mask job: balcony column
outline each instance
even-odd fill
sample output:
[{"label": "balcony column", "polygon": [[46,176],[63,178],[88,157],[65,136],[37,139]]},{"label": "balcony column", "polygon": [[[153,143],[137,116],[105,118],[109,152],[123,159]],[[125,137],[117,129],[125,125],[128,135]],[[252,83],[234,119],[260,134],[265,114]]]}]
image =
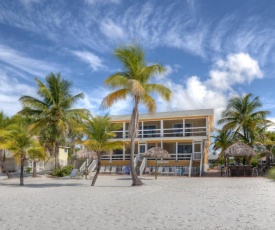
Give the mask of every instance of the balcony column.
[{"label": "balcony column", "polygon": [[178,162],[178,142],[176,142],[176,162]]},{"label": "balcony column", "polygon": [[205,118],[206,120],[206,136],[208,136],[208,135],[209,122],[208,121],[209,117]]},{"label": "balcony column", "polygon": [[185,119],[183,119],[183,136],[185,136]]},{"label": "balcony column", "polygon": [[161,120],[160,123],[160,137],[163,137],[164,135],[163,124],[163,120]]},{"label": "balcony column", "polygon": [[126,138],[126,124],[127,123],[123,122],[123,138]]},{"label": "balcony column", "polygon": [[142,120],[141,124],[142,123],[141,127],[142,133],[141,134],[141,138],[143,138],[144,132],[144,122]]},{"label": "balcony column", "polygon": [[163,141],[161,139],[161,147],[163,150]]},{"label": "balcony column", "polygon": [[125,160],[125,144],[123,144],[123,160]]}]

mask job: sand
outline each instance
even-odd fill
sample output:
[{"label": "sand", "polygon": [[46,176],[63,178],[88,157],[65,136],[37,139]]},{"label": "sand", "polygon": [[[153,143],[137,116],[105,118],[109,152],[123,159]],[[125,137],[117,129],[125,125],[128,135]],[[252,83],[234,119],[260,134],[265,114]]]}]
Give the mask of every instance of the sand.
[{"label": "sand", "polygon": [[156,180],[148,176],[141,177],[146,185],[139,187],[131,187],[131,181],[129,176],[100,176],[94,188],[90,186],[91,181],[82,179],[54,179],[43,176],[39,178],[26,178],[24,187],[18,186],[20,179],[4,180],[1,176],[0,185],[0,229],[113,229],[247,229],[275,229],[275,182],[261,177],[245,178],[218,178],[196,177],[192,178],[171,176],[167,177],[160,177]]}]

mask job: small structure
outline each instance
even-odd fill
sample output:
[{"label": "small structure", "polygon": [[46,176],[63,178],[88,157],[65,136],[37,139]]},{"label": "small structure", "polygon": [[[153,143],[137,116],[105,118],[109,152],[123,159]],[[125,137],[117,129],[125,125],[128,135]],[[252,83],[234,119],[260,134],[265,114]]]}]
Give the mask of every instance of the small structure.
[{"label": "small structure", "polygon": [[157,146],[155,147],[154,147],[150,149],[146,152],[142,154],[142,157],[150,157],[155,158],[155,179],[157,179],[158,167],[157,162],[158,164],[157,159],[170,159],[171,157],[171,156],[168,152],[168,151],[161,148]]},{"label": "small structure", "polygon": [[[235,166],[231,166],[230,169],[230,175],[233,176],[251,176],[252,171],[251,166],[250,167],[252,157],[256,154],[254,150],[251,147],[244,143],[238,141],[230,146],[225,150],[224,155],[227,160],[227,166],[229,166],[229,157],[244,157],[243,162],[244,163],[243,165]],[[245,164],[245,158],[247,158],[248,162],[248,166],[244,166]]]}]

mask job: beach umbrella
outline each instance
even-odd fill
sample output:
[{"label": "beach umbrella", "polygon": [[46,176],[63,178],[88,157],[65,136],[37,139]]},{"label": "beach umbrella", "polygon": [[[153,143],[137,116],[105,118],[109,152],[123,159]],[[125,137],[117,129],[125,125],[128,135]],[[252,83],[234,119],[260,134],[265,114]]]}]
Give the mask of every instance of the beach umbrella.
[{"label": "beach umbrella", "polygon": [[226,157],[249,157],[250,159],[256,154],[254,150],[249,146],[246,144],[242,142],[238,141],[230,146],[225,150],[224,155]]},{"label": "beach umbrella", "polygon": [[150,149],[146,152],[142,154],[142,157],[148,157],[146,158],[150,157],[155,159],[155,179],[157,179],[157,172],[158,174],[157,169],[158,171],[157,159],[164,159],[162,158],[170,159],[171,157],[171,156],[168,152],[168,151],[157,146],[155,147],[154,147]]}]

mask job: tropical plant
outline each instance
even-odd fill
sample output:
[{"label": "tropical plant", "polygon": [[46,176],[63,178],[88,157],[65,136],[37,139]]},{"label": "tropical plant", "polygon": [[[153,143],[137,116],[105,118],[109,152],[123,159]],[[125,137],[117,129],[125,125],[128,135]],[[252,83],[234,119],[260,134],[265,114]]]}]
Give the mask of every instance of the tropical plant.
[{"label": "tropical plant", "polygon": [[109,117],[106,115],[104,116],[94,116],[96,117],[87,116],[85,119],[85,125],[83,129],[86,136],[87,140],[84,141],[84,145],[87,149],[95,152],[98,160],[96,168],[96,173],[92,181],[91,186],[94,186],[96,182],[101,166],[101,156],[107,153],[112,154],[113,150],[119,149],[123,149],[124,145],[123,141],[110,141],[115,135],[114,131],[116,131],[122,127],[118,124],[112,124]]},{"label": "tropical plant", "polygon": [[219,130],[216,130],[217,135],[211,137],[215,139],[214,140],[212,143],[213,147],[212,147],[214,151],[220,151],[219,158],[224,158],[224,159],[226,163],[226,160],[224,156],[224,152],[228,147],[234,143],[233,138],[232,132],[228,130],[224,130],[223,129]]},{"label": "tropical plant", "polygon": [[38,133],[39,137],[41,133],[47,134],[44,143],[53,148],[53,152],[55,159],[55,168],[59,167],[59,146],[61,142],[66,138],[70,126],[69,122],[71,117],[76,114],[80,114],[84,112],[84,109],[72,109],[79,99],[81,99],[85,96],[81,93],[76,95],[72,95],[71,92],[72,82],[62,79],[60,73],[56,75],[52,73],[46,77],[46,85],[40,79],[35,79],[38,85],[38,90],[37,92],[40,98],[36,98],[29,96],[22,96],[20,99],[23,105],[23,108],[20,112],[20,114],[29,115],[35,118],[35,121],[33,123],[33,131]]},{"label": "tropical plant", "polygon": [[32,149],[28,151],[27,158],[29,160],[33,161],[33,169],[32,167],[33,173],[33,177],[37,177],[37,162],[45,160],[47,155],[44,147],[39,144],[41,143],[37,142],[38,146],[37,147]]},{"label": "tropical plant", "polygon": [[138,133],[139,113],[139,104],[141,103],[145,105],[149,112],[154,112],[156,109],[156,102],[150,94],[152,93],[159,94],[164,100],[169,100],[171,96],[171,91],[166,87],[160,84],[154,84],[149,82],[154,74],[162,73],[166,70],[162,65],[158,64],[150,65],[146,64],[144,52],[140,46],[133,45],[117,48],[114,53],[114,54],[123,65],[123,71],[115,73],[107,78],[104,83],[115,91],[105,97],[102,103],[102,108],[109,108],[116,102],[119,100],[125,100],[128,95],[133,99],[133,107],[129,129],[130,141],[130,152],[131,174],[133,182],[132,186],[142,185],[141,181],[137,176],[134,163],[135,143],[135,139]]},{"label": "tropical plant", "polygon": [[7,129],[1,132],[0,135],[3,141],[0,147],[8,150],[13,154],[16,161],[20,162],[20,185],[24,185],[23,179],[24,163],[27,158],[28,153],[32,153],[41,150],[41,147],[38,141],[34,138],[32,133],[31,133],[27,123],[26,122],[23,117],[17,116],[13,117],[14,122],[12,124],[7,127]]},{"label": "tropical plant", "polygon": [[241,96],[233,98],[230,100],[225,110],[222,114],[222,118],[218,122],[218,124],[223,124],[223,130],[229,130],[233,132],[233,138],[237,137],[252,147],[255,141],[256,137],[256,133],[263,132],[267,126],[271,122],[266,119],[266,116],[271,112],[263,110],[258,110],[263,106],[258,97],[252,98],[252,94],[248,94],[242,97]]},{"label": "tropical plant", "polygon": [[[8,177],[8,178],[12,178],[13,176],[9,172],[5,164],[6,158],[6,153],[5,149],[0,148],[0,166],[2,170],[4,170]],[[8,116],[4,115],[4,113],[2,112],[0,112],[0,132],[3,132],[7,127],[10,123],[10,120]],[[0,142],[4,142],[3,141],[0,136]]]}]

